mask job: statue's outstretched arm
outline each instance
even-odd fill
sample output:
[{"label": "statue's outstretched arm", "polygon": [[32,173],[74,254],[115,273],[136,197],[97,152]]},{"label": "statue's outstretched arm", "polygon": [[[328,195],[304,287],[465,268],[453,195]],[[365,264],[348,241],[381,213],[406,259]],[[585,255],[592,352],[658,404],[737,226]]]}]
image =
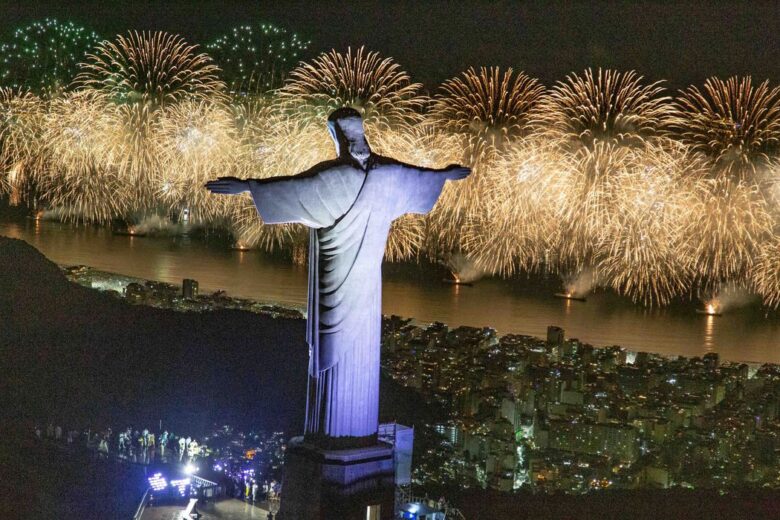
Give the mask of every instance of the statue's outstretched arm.
[{"label": "statue's outstretched arm", "polygon": [[466,178],[471,172],[470,168],[455,164],[452,164],[440,169],[426,168],[417,167],[417,169],[423,172],[429,172],[441,174],[448,180],[458,180]]},{"label": "statue's outstretched arm", "polygon": [[212,193],[219,194],[236,195],[250,191],[250,184],[248,180],[244,180],[234,177],[219,177],[217,180],[208,181],[205,185],[206,189]]},{"label": "statue's outstretched arm", "polygon": [[386,164],[390,171],[396,172],[393,176],[395,183],[394,190],[396,194],[397,207],[393,211],[396,216],[408,213],[425,214],[431,211],[439,197],[447,181],[463,179],[469,175],[472,170],[462,166],[453,164],[441,169],[428,168],[410,165],[403,163],[387,160]]},{"label": "statue's outstretched arm", "polygon": [[276,176],[260,179],[240,179],[236,177],[229,176],[221,177],[215,180],[209,181],[205,184],[205,188],[211,192],[217,194],[237,195],[243,193],[252,191],[253,185],[257,186],[282,183],[286,181],[297,181],[314,178],[334,164],[334,161],[326,161],[316,165],[308,170],[295,175]]},{"label": "statue's outstretched arm", "polygon": [[427,168],[423,166],[414,166],[410,164],[399,162],[399,164],[405,168],[412,170],[416,170],[418,173],[425,174],[429,174],[433,173],[438,174],[448,180],[455,181],[468,177],[471,172],[471,168],[457,164],[451,164],[442,168]]},{"label": "statue's outstretched arm", "polygon": [[260,216],[265,224],[297,223],[316,228],[326,227],[331,225],[351,207],[365,179],[365,173],[349,166],[330,161],[321,163],[306,171],[293,176],[278,176],[261,179],[240,179],[233,177],[221,177],[205,184],[205,188],[214,194],[236,195],[249,192]]}]

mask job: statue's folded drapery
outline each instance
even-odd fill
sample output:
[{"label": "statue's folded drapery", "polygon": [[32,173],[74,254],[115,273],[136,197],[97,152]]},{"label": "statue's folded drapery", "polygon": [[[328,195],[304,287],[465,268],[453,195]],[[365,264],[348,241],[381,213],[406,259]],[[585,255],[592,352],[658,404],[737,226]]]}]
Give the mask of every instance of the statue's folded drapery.
[{"label": "statue's folded drapery", "polygon": [[311,228],[310,240],[307,339],[310,348],[309,387],[306,433],[336,437],[345,436],[362,437],[375,434],[378,427],[379,365],[381,325],[381,265],[391,221],[406,213],[426,213],[431,210],[441,192],[447,175],[442,171],[421,169],[372,154],[366,169],[340,161],[322,163],[301,175],[250,181],[250,190],[259,213],[265,223],[301,223]]}]

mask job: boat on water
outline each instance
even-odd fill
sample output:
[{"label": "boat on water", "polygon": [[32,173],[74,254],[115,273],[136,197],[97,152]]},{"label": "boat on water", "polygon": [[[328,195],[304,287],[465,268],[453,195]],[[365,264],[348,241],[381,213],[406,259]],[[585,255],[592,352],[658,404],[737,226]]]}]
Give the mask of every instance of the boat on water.
[{"label": "boat on water", "polygon": [[696,309],[696,313],[711,316],[722,316],[722,313],[717,311],[718,310],[700,309]]},{"label": "boat on water", "polygon": [[567,293],[555,293],[554,296],[563,299],[578,301],[582,302],[586,302],[587,300],[585,296],[579,296],[575,294]]},{"label": "boat on water", "polygon": [[473,286],[473,282],[466,282],[455,279],[444,278],[442,281],[444,283],[461,286]]},{"label": "boat on water", "polygon": [[722,314],[720,305],[716,303],[707,303],[704,308],[700,309],[696,309],[696,313],[701,314],[712,316],[721,316]]}]

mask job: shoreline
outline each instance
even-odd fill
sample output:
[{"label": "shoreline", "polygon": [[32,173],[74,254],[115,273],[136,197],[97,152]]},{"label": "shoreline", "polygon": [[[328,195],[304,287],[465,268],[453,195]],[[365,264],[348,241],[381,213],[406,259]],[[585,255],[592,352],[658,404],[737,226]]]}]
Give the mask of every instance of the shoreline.
[{"label": "shoreline", "polygon": [[[267,300],[259,300],[250,298],[234,297],[224,291],[219,290],[197,296],[199,298],[218,298],[235,302],[236,306],[226,306],[221,308],[237,308],[260,314],[269,314],[274,315],[273,310],[283,309],[292,313],[300,313],[299,319],[304,319],[308,316],[306,308]],[[129,283],[161,285],[170,289],[180,291],[182,287],[163,281],[146,279],[98,269],[85,265],[56,264],[70,281],[97,291],[106,292],[112,290],[84,284],[68,272],[86,268],[90,274],[105,277],[113,277],[125,280]],[[645,352],[669,360],[680,358],[689,359],[700,356],[688,356],[680,354],[672,354],[633,349],[622,345],[610,344],[593,344],[582,342],[597,349],[616,347],[635,355],[641,352]],[[450,329],[462,328],[473,329],[487,328],[492,330],[499,336],[516,336],[533,338],[540,341],[544,341],[542,337],[531,335],[510,333],[498,335],[497,329],[489,325],[478,327],[467,325],[451,326],[446,323],[442,323]],[[406,321],[410,324],[423,329],[440,322],[430,322],[422,321],[414,317],[407,317],[382,313],[383,319],[399,318]],[[728,358],[723,361],[748,365],[754,371],[764,365],[780,365],[776,363],[733,359]],[[218,309],[214,308],[195,309],[164,306],[169,309],[180,312],[193,311],[208,312]],[[122,295],[123,299],[134,305],[146,305],[152,307],[159,307],[147,303],[130,301]],[[265,307],[271,309],[271,313],[264,311]],[[547,324],[553,327],[557,324]],[[249,301],[250,308],[246,306]],[[572,340],[578,338],[566,338]]]}]

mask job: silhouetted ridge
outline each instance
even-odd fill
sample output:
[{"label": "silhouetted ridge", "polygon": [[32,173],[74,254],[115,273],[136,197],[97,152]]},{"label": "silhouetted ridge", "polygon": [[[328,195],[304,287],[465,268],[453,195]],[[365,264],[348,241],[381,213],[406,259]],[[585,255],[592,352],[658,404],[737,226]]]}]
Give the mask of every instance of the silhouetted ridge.
[{"label": "silhouetted ridge", "polygon": [[82,422],[122,420],[156,422],[163,419],[181,427],[202,428],[217,420],[277,429],[297,429],[303,422],[307,357],[303,320],[277,319],[248,312],[224,310],[204,313],[180,312],[131,305],[112,296],[68,282],[59,268],[26,242],[0,237],[0,345],[4,345],[0,357],[8,369],[0,378],[0,388],[11,395],[9,413],[39,420],[47,417]]}]

